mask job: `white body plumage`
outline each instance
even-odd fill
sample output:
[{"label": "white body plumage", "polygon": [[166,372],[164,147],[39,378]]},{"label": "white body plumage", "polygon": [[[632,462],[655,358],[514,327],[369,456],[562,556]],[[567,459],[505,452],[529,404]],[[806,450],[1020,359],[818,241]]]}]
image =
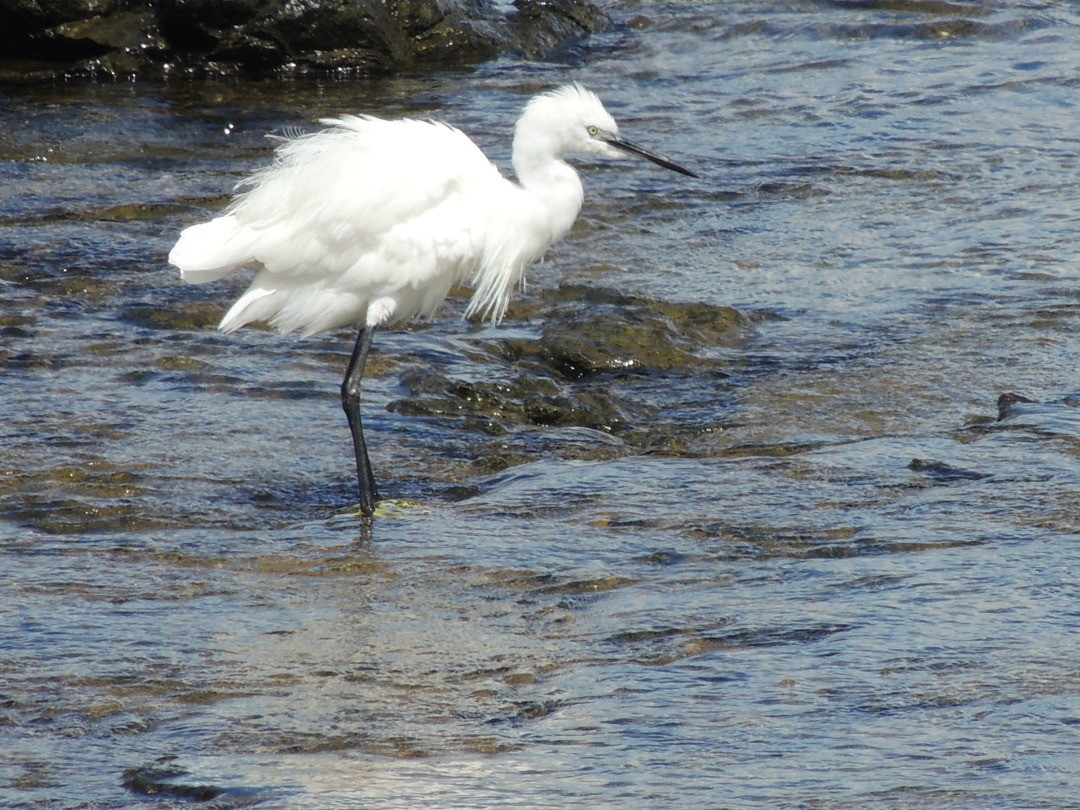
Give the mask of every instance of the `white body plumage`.
[{"label": "white body plumage", "polygon": [[[384,326],[433,313],[455,284],[470,283],[476,288],[467,313],[499,320],[524,270],[570,229],[582,205],[583,191],[578,173],[561,159],[566,151],[606,152],[612,148],[587,136],[588,125],[612,134],[617,127],[594,94],[576,85],[534,98],[517,124],[513,155],[520,186],[507,180],[470,139],[457,129],[434,122],[349,116],[324,120],[325,130],[285,141],[277,150],[275,162],[240,185],[245,190],[221,217],[185,229],[168,257],[189,283],[213,281],[244,267],[259,268],[253,283],[221,321],[220,328],[230,332],[252,321],[265,321],[283,332],[313,333],[356,322],[366,327]],[[572,129],[566,125],[567,108],[574,108],[590,122]]]}]

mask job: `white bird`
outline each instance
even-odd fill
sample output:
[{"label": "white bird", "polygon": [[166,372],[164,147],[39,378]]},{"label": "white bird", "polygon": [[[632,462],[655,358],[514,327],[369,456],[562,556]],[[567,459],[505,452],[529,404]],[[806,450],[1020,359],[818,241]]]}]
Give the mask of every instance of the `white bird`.
[{"label": "white bird", "polygon": [[254,321],[264,321],[284,333],[298,331],[306,335],[358,322],[359,332],[340,392],[353,439],[362,514],[372,515],[379,496],[366,449],[360,414],[360,383],[375,329],[433,313],[456,283],[470,282],[475,289],[465,316],[479,314],[496,323],[504,316],[510,293],[527,267],[569,231],[583,203],[583,184],[564,156],[575,153],[613,158],[629,153],[690,177],[698,176],[666,158],[620,138],[616,122],[593,93],[575,83],[535,97],[529,101],[515,127],[512,160],[518,183],[508,181],[465,134],[450,126],[434,122],[351,116],[322,120],[326,130],[287,139],[277,148],[274,163],[238,185],[239,195],[220,217],[186,228],[168,256],[188,283],[208,283],[250,266],[258,271],[250,286],[225,315],[218,328],[228,333]]}]

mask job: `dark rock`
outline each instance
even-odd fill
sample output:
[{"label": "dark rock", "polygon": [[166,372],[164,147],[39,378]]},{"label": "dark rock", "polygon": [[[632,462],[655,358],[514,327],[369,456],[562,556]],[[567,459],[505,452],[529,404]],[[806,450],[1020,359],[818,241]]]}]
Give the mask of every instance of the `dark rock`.
[{"label": "dark rock", "polygon": [[997,401],[998,417],[998,421],[1003,421],[1015,415],[1018,411],[1017,405],[1031,404],[1035,403],[1035,400],[1014,392],[1008,392],[999,396]]},{"label": "dark rock", "polygon": [[109,15],[125,8],[134,8],[138,5],[134,3],[125,4],[124,0],[7,0],[0,4],[0,29],[5,40],[14,42],[64,24]]},{"label": "dark rock", "polygon": [[539,58],[546,53],[564,46],[568,41],[579,39],[586,33],[602,27],[606,19],[600,10],[590,3],[579,0],[514,0],[518,12],[511,18],[513,47],[529,58]]},{"label": "dark rock", "polygon": [[154,797],[167,797],[196,802],[205,802],[210,801],[222,795],[224,790],[214,786],[177,784],[170,780],[187,774],[182,769],[145,767],[125,769],[122,781],[124,787],[136,794]]},{"label": "dark rock", "polygon": [[746,320],[736,309],[696,303],[657,302],[612,290],[571,285],[564,285],[548,295],[559,307],[544,320],[540,341],[509,341],[506,349],[508,356],[517,359],[533,359],[567,379],[576,380],[602,373],[632,373],[685,369],[713,365],[695,354],[701,346],[738,345],[745,335]]},{"label": "dark rock", "polygon": [[474,357],[463,377],[461,368],[420,361],[400,376],[408,395],[387,405],[390,411],[438,420],[456,420],[471,437],[459,450],[461,457],[470,459],[470,474],[493,472],[540,458],[602,460],[639,452],[679,456],[716,455],[718,437],[728,424],[729,375],[733,362],[715,356],[721,347],[740,348],[752,335],[753,317],[730,308],[700,303],[666,302],[613,289],[566,284],[546,291],[531,303],[515,303],[516,310],[541,324],[535,337],[485,342],[482,356]]},{"label": "dark rock", "polygon": [[909,470],[925,475],[928,479],[942,483],[950,483],[958,481],[967,481],[980,480],[990,477],[990,474],[956,467],[940,461],[915,458],[908,465]]},{"label": "dark rock", "polygon": [[[207,75],[284,70],[292,74],[324,71],[368,73],[431,65],[470,64],[510,50],[534,58],[581,39],[606,21],[590,0],[517,0],[515,11],[507,16],[490,0],[171,0],[161,0],[151,5],[125,0],[0,0],[0,46],[9,58],[33,60],[33,75],[128,75],[154,78],[173,73]],[[18,73],[18,66],[10,61],[3,66],[6,74]]]},{"label": "dark rock", "polygon": [[85,74],[132,75],[158,72],[157,65],[165,52],[166,44],[157,31],[157,17],[153,10],[142,4],[121,0],[112,2],[76,1],[55,4],[39,3],[38,13],[23,13],[24,2],[0,0],[0,47],[7,58],[30,61],[26,69],[19,70],[20,62],[6,62],[2,65],[5,75],[49,76]]}]

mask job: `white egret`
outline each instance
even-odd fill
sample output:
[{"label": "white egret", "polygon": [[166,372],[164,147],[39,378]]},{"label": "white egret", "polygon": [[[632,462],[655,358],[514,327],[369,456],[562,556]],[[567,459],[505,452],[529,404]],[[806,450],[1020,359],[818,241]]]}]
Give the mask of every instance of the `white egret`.
[{"label": "white egret", "polygon": [[239,184],[240,194],[220,217],[186,228],[168,256],[187,282],[202,283],[220,279],[246,266],[258,270],[250,286],[225,315],[218,328],[229,333],[253,321],[265,321],[282,332],[314,333],[357,322],[359,332],[341,389],[342,402],[352,432],[362,514],[371,515],[379,497],[366,448],[360,414],[360,383],[375,329],[433,313],[455,284],[469,281],[475,289],[465,315],[481,314],[496,323],[504,315],[511,290],[521,279],[524,269],[569,231],[583,203],[583,184],[564,156],[575,153],[613,158],[629,153],[693,178],[697,175],[662,156],[620,138],[616,122],[593,93],[575,83],[530,99],[516,125],[511,156],[518,183],[509,182],[468,137],[453,127],[434,122],[357,116],[323,119],[324,131],[287,139],[278,147],[273,164]]}]

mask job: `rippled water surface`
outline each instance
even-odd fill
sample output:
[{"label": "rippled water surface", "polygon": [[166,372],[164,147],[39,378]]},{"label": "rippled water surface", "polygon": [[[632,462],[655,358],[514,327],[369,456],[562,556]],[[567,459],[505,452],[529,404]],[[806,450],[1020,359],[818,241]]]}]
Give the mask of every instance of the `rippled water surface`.
[{"label": "rippled water surface", "polygon": [[[617,27],[547,65],[502,61],[469,71],[378,80],[22,86],[0,88],[0,532],[0,804],[15,807],[569,807],[1071,807],[1080,802],[1080,446],[1078,232],[1080,224],[1080,17],[1071,3],[907,2],[632,3],[610,7]],[[378,336],[363,408],[382,492],[398,500],[368,526],[355,515],[351,450],[337,392],[352,338],[347,331],[304,340],[251,328],[227,337],[213,327],[244,281],[185,287],[164,259],[180,228],[220,210],[236,181],[268,160],[266,133],[345,111],[442,118],[462,127],[505,164],[514,116],[531,93],[574,78],[599,91],[630,137],[700,171],[699,182],[637,164],[587,166],[587,204],[571,238],[551,251],[499,327],[462,322],[465,295],[453,296],[435,320]]]}]

